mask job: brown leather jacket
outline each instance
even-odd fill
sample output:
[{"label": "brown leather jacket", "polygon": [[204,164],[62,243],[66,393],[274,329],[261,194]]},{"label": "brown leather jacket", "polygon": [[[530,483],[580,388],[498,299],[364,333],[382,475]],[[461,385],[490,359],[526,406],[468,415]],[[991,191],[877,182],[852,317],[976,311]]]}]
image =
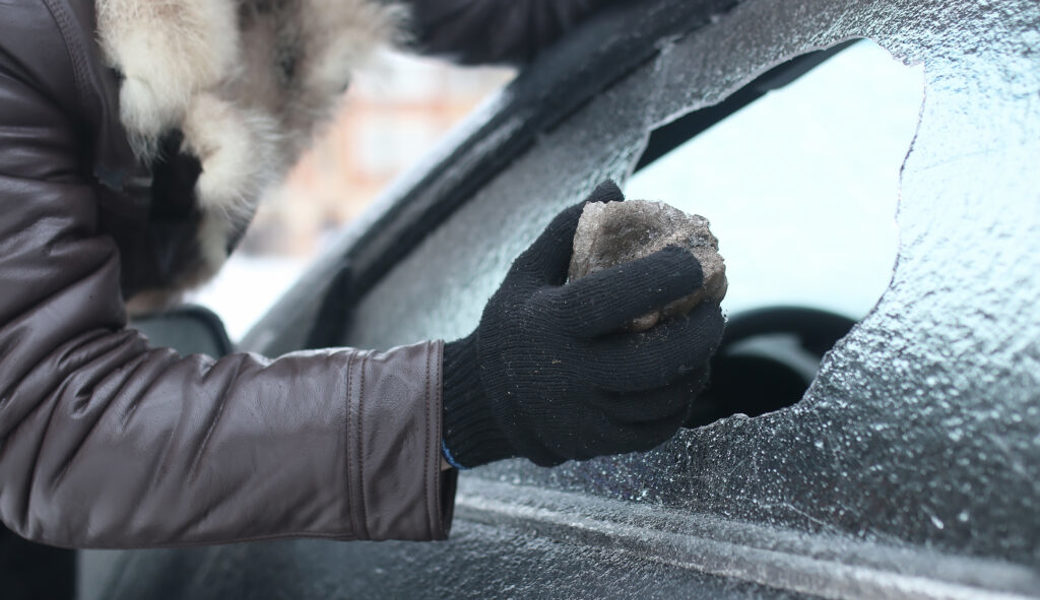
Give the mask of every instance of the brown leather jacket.
[{"label": "brown leather jacket", "polygon": [[455,473],[440,471],[442,342],[427,342],[378,354],[341,348],[291,354],[273,360],[241,353],[217,360],[152,347],[141,334],[127,327],[127,306],[156,307],[215,273],[245,230],[264,187],[285,172],[335,106],[357,61],[407,22],[416,48],[465,62],[524,60],[589,12],[614,0],[405,0],[339,0],[335,2],[270,2],[258,0],[18,0],[0,3],[0,500],[0,521],[24,537],[53,545],[87,547],[167,546],[303,536],[343,539],[438,539],[446,537],[452,512]]},{"label": "brown leather jacket", "polygon": [[[163,288],[199,260],[192,244],[203,219],[198,208],[162,205],[154,185],[156,160],[129,143],[135,136],[120,108],[121,83],[138,75],[113,68],[119,62],[97,42],[94,6],[90,0],[20,0],[0,3],[0,385],[0,520],[22,536],[48,544],[84,547],[165,546],[303,536],[343,539],[439,539],[447,536],[453,500],[454,474],[440,471],[441,342],[428,342],[380,353],[338,349],[291,354],[274,360],[239,353],[219,360],[156,348],[128,326],[124,299],[156,287]],[[201,183],[187,187],[190,204],[203,202]],[[295,114],[272,114],[273,127],[286,128]],[[195,138],[204,168],[214,150]],[[157,125],[184,125],[183,115]]]}]

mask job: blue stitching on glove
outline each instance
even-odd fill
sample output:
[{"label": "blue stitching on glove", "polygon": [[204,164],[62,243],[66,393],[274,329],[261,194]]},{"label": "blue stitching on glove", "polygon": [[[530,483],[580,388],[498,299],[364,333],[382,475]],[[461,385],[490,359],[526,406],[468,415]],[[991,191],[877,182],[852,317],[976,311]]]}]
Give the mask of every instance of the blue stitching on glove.
[{"label": "blue stitching on glove", "polygon": [[445,440],[442,439],[442,454],[446,461],[453,467],[461,471],[467,470],[470,468],[462,466],[456,462],[448,448],[446,444]]}]

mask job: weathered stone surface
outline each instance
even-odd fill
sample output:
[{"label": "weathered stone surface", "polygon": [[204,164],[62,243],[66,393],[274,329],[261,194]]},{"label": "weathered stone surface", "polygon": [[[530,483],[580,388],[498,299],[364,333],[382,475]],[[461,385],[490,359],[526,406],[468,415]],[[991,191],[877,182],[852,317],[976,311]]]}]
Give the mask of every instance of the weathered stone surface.
[{"label": "weathered stone surface", "polygon": [[654,326],[663,318],[687,313],[706,297],[718,302],[724,298],[727,288],[724,259],[718,254],[718,241],[710,231],[708,220],[698,215],[690,215],[663,202],[631,200],[625,202],[591,203],[585,206],[574,238],[573,253],[569,269],[569,280],[575,280],[594,272],[642,258],[671,245],[688,248],[700,262],[704,275],[704,285],[694,293],[669,304],[662,309],[635,319],[629,327],[634,331],[644,331]]}]

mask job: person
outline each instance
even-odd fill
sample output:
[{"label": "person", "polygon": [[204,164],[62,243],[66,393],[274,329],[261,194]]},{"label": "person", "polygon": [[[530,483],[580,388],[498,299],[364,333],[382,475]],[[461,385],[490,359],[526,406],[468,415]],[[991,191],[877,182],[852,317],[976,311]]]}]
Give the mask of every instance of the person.
[{"label": "person", "polygon": [[[583,202],[561,213],[516,261],[471,336],[450,342],[427,341],[381,353],[336,347],[269,358],[240,352],[218,359],[155,347],[128,324],[128,312],[159,309],[215,273],[240,239],[264,190],[286,172],[333,109],[349,81],[351,68],[375,45],[408,29],[407,45],[462,62],[522,62],[609,0],[556,2],[467,0],[412,0],[402,22],[402,4],[369,0],[271,2],[267,0],[22,0],[0,4],[0,349],[0,520],[20,536],[48,545],[82,548],[149,547],[223,543],[289,537],[438,540],[449,534],[456,470],[521,456],[540,465],[653,448],[676,432],[706,378],[708,360],[722,336],[720,307],[708,304],[642,334],[621,331],[626,320],[696,290],[701,285],[701,269],[690,253],[672,247],[632,264],[566,284],[571,242]],[[618,188],[607,182],[585,201],[621,200]]]}]

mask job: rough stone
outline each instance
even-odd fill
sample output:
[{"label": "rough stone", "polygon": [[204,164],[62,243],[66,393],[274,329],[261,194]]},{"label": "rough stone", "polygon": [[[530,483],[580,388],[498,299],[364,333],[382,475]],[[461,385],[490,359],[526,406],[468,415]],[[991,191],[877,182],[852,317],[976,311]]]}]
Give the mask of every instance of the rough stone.
[{"label": "rough stone", "polygon": [[718,239],[709,231],[709,221],[701,216],[688,214],[663,202],[632,200],[623,202],[589,203],[584,209],[574,237],[573,253],[569,269],[569,280],[575,280],[594,272],[639,259],[669,246],[679,246],[689,249],[700,263],[704,274],[704,285],[692,294],[670,303],[661,309],[635,319],[628,328],[634,331],[643,331],[652,327],[662,319],[687,313],[706,297],[718,302],[724,298],[727,288],[724,259],[718,254]]}]

